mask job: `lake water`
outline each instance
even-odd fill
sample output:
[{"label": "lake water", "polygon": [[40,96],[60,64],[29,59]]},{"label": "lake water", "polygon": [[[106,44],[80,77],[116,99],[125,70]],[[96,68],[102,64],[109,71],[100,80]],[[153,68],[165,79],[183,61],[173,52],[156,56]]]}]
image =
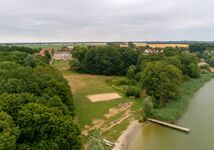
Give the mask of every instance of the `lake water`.
[{"label": "lake water", "polygon": [[190,134],[185,133],[156,124],[152,123],[149,123],[144,126],[134,135],[133,139],[129,145],[128,150],[214,150],[214,79],[204,85],[192,98],[188,108],[181,118],[177,121],[176,125],[179,125],[190,129]]}]

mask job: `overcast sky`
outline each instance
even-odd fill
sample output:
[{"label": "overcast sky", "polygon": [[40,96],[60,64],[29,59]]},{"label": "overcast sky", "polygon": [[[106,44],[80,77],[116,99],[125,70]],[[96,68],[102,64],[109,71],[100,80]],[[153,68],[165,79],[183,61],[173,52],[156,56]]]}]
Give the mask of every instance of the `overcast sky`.
[{"label": "overcast sky", "polygon": [[65,41],[121,41],[164,40],[214,40],[214,0],[0,0],[0,42],[26,42]]}]

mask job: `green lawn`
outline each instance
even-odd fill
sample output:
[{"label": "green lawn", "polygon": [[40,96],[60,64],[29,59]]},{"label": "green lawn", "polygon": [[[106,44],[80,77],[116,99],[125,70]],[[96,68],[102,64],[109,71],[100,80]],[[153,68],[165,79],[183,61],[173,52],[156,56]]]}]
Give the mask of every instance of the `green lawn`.
[{"label": "green lawn", "polygon": [[[59,70],[63,73],[65,78],[68,79],[73,94],[73,98],[76,109],[77,119],[79,123],[81,128],[82,128],[86,125],[91,125],[93,119],[105,119],[103,115],[107,113],[110,108],[115,107],[120,103],[124,103],[132,101],[134,103],[131,109],[135,111],[135,110],[139,110],[141,108],[142,100],[140,99],[132,99],[125,96],[124,94],[112,87],[108,84],[106,82],[107,79],[116,78],[121,78],[123,77],[103,76],[99,75],[95,75],[81,74],[69,71],[68,70],[69,67],[67,62],[57,61],[56,60],[53,64],[55,68]],[[93,103],[86,97],[89,95],[103,93],[108,93],[111,92],[115,92],[119,93],[122,97],[121,99],[114,100],[103,102],[99,102]],[[119,115],[114,117],[115,120],[121,116]]]},{"label": "green lawn", "polygon": [[[106,79],[113,78],[111,77],[104,76],[100,76],[77,74],[73,74],[73,76],[72,73],[69,75],[66,75],[66,79],[69,76],[70,76],[71,79],[76,80],[77,83],[78,81],[79,86],[74,85],[73,93],[73,97],[79,122],[81,127],[84,127],[84,125],[89,125],[92,123],[92,119],[104,118],[103,117],[104,114],[108,113],[109,108],[115,107],[116,106],[120,103],[130,102],[130,101],[134,102],[134,105],[132,106],[134,110],[139,109],[141,106],[141,99],[133,99],[135,100],[126,97],[121,93],[110,86],[106,83]],[[113,100],[104,102],[100,102],[92,103],[87,97],[87,95],[102,93],[108,93],[110,92],[116,92],[123,96],[121,99]],[[72,88],[72,82],[71,84],[71,90]],[[75,81],[74,82],[75,85]]]}]

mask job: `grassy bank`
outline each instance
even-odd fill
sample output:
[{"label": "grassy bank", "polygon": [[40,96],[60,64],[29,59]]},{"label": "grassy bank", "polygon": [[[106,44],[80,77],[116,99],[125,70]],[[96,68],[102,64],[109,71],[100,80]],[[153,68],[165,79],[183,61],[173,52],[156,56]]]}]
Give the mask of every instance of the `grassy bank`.
[{"label": "grassy bank", "polygon": [[194,93],[202,87],[205,83],[213,78],[213,74],[204,74],[200,77],[202,78],[194,79],[193,79],[189,82],[184,82],[182,85],[181,89],[181,93],[178,99],[178,100],[172,102],[168,104],[163,108],[158,109],[154,109],[154,111],[152,117],[158,119],[169,122],[175,122],[183,113],[186,109]]}]

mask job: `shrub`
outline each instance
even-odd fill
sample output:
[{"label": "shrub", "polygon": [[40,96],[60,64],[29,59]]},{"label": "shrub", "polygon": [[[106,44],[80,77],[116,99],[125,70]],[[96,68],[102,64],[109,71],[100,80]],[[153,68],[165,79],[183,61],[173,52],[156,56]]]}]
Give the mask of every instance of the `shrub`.
[{"label": "shrub", "polygon": [[79,71],[81,68],[79,60],[75,59],[71,59],[69,62],[70,68],[70,70],[77,71]]},{"label": "shrub", "polygon": [[130,96],[128,97],[132,96],[136,98],[139,98],[140,96],[140,89],[134,86],[132,86],[128,88],[126,92],[126,96]]},{"label": "shrub", "polygon": [[124,78],[119,79],[115,78],[111,79],[108,79],[105,81],[111,85],[115,85],[117,86],[124,85],[129,85],[130,83],[130,81],[128,79]]},{"label": "shrub", "polygon": [[143,120],[145,120],[152,114],[153,110],[153,105],[152,98],[149,96],[147,97],[143,100],[142,111]]},{"label": "shrub", "polygon": [[201,69],[201,73],[204,74],[209,74],[210,72],[209,71],[205,69]]}]

